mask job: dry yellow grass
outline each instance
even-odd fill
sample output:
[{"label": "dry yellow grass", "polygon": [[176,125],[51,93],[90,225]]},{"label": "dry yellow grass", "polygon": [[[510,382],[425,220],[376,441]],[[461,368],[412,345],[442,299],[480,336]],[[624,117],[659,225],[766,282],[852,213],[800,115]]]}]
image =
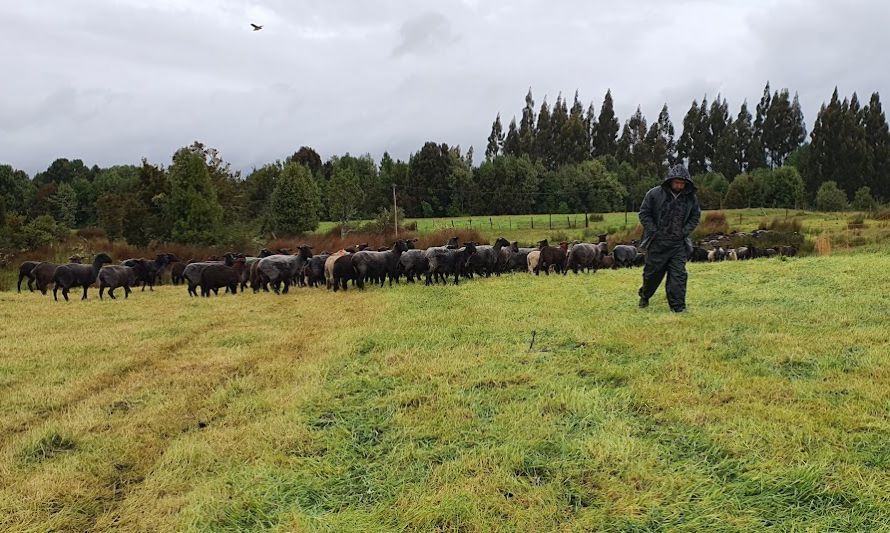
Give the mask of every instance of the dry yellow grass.
[{"label": "dry yellow grass", "polygon": [[831,254],[831,240],[829,235],[824,231],[823,234],[818,237],[815,244],[815,250],[819,256],[827,256]]}]

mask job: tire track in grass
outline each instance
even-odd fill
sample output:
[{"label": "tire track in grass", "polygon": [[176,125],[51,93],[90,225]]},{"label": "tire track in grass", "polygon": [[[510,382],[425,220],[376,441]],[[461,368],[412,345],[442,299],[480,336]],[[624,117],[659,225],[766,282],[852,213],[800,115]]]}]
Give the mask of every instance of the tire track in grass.
[{"label": "tire track in grass", "polygon": [[[148,477],[164,461],[167,451],[181,438],[187,438],[190,433],[201,431],[209,437],[217,427],[225,427],[228,405],[222,404],[212,405],[207,391],[218,391],[226,388],[228,383],[236,380],[232,378],[232,368],[240,374],[239,378],[254,379],[263,386],[262,391],[276,390],[289,384],[294,376],[288,372],[280,372],[282,365],[293,371],[294,365],[289,352],[297,338],[312,345],[315,349],[299,353],[299,366],[339,355],[334,343],[344,344],[342,340],[336,341],[330,339],[330,330],[349,325],[357,329],[355,335],[376,318],[370,315],[360,320],[344,312],[335,317],[322,314],[307,313],[299,315],[301,328],[281,337],[268,338],[264,349],[246,350],[244,355],[227,371],[221,371],[216,382],[204,384],[192,390],[190,396],[182,398],[179,403],[183,409],[198,407],[201,412],[201,420],[206,423],[206,428],[193,428],[170,436],[142,454],[138,470]],[[139,517],[140,509],[133,509],[141,500],[139,495],[143,483],[131,487],[109,503],[109,507],[102,515],[97,516],[93,525],[99,530],[118,527],[141,529],[145,527],[137,519],[134,523],[134,515]],[[281,299],[272,305],[280,309],[289,311],[293,317],[292,301]],[[357,292],[348,301],[361,304],[376,296],[364,296]],[[251,420],[236,422],[238,425],[255,422]],[[279,368],[274,372],[270,367]]]},{"label": "tire track in grass", "polygon": [[167,360],[174,358],[195,341],[201,335],[211,330],[214,325],[213,321],[209,321],[189,332],[187,336],[180,337],[147,353],[140,349],[133,350],[143,356],[112,372],[107,372],[91,376],[84,383],[72,386],[73,390],[70,394],[57,399],[53,404],[42,408],[26,419],[17,421],[14,425],[3,425],[0,429],[0,445],[6,445],[12,439],[52,416],[61,416],[74,409],[81,403],[110,388],[126,380],[129,375],[153,367],[157,367]]}]

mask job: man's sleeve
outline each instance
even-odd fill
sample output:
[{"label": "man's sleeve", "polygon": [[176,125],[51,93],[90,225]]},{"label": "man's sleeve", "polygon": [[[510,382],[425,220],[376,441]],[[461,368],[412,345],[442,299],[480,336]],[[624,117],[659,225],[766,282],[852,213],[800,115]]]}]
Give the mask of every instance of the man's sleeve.
[{"label": "man's sleeve", "polygon": [[698,225],[700,221],[701,211],[699,201],[697,196],[693,196],[694,202],[690,214],[684,227],[684,235],[687,237],[693,232]]},{"label": "man's sleeve", "polygon": [[640,222],[644,228],[650,235],[655,233],[657,230],[657,226],[652,213],[653,196],[650,190],[645,196],[639,211],[639,218]]}]

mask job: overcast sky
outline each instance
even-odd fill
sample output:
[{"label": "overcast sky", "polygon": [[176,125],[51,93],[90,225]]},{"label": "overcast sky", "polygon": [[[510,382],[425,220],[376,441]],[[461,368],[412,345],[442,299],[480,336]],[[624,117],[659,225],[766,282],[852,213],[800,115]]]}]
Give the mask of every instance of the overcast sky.
[{"label": "overcast sky", "polygon": [[[650,123],[665,102],[678,129],[692,99],[723,93],[734,114],[743,99],[756,104],[765,82],[799,92],[808,126],[836,84],[843,95],[857,90],[863,100],[873,91],[886,92],[890,75],[884,55],[890,48],[890,2],[883,0],[643,0],[616,2],[585,0],[540,1],[431,0],[427,1],[253,0],[0,0],[0,160],[34,174],[58,157],[80,158],[89,164],[137,163],[142,156],[167,165],[174,150],[197,139],[216,148],[237,168],[245,170],[288,155],[304,144],[314,147],[325,158],[342,153],[407,156],[428,140],[474,147],[480,161],[495,113],[502,113],[505,125],[520,111],[527,88],[532,87],[538,106],[545,95],[552,104],[559,92],[571,98],[577,87],[585,104],[593,100],[597,111],[607,88],[611,88],[621,123],[640,104]],[[251,32],[250,22],[265,25],[263,31]]]}]

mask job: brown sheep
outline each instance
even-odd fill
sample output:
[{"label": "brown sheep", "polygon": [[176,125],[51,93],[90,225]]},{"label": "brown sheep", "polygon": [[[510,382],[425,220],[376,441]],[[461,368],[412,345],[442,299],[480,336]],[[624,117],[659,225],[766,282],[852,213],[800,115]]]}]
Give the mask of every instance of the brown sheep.
[{"label": "brown sheep", "polygon": [[535,271],[536,276],[542,268],[549,276],[549,270],[552,265],[556,273],[562,273],[565,267],[568,245],[569,243],[565,241],[559,243],[559,246],[550,246],[547,239],[545,239],[539,242],[540,257],[537,268]]}]

